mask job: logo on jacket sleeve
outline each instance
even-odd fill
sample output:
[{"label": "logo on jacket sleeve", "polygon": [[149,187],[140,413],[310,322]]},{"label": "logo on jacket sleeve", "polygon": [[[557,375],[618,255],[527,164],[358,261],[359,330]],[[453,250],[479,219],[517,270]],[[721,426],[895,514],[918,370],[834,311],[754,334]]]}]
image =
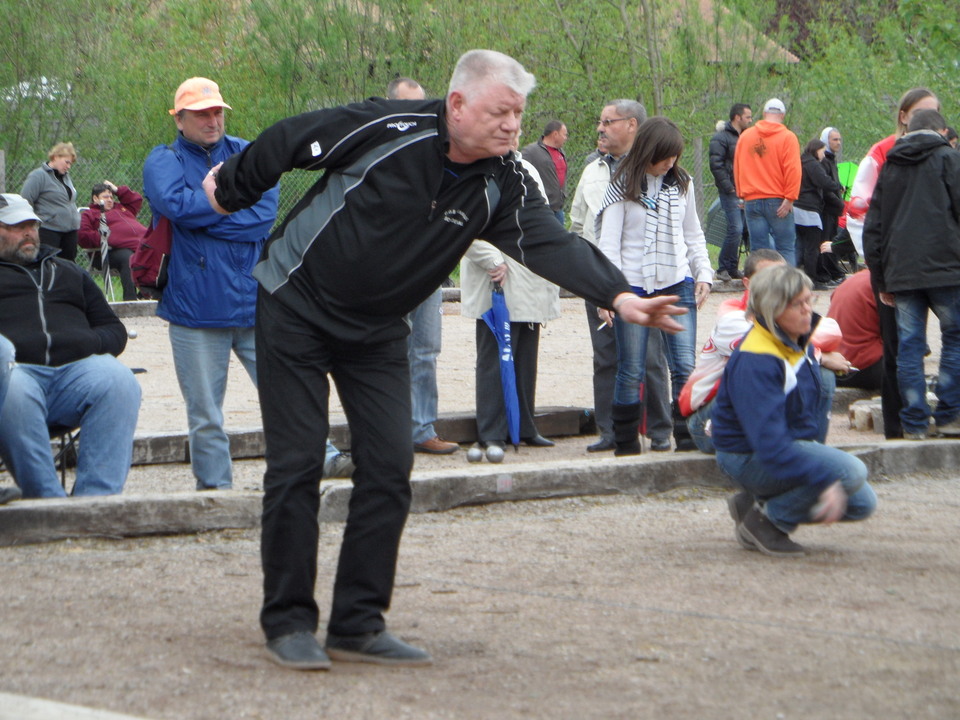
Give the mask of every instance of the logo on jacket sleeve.
[{"label": "logo on jacket sleeve", "polygon": [[443,215],[443,220],[452,224],[462,227],[469,221],[469,216],[464,211],[457,209],[451,209],[445,211]]},{"label": "logo on jacket sleeve", "polygon": [[317,140],[311,143],[310,148],[312,156],[315,157],[319,156],[322,152],[321,145]]},{"label": "logo on jacket sleeve", "polygon": [[417,127],[417,122],[413,121],[396,121],[398,122],[389,123],[387,126],[388,129],[396,129],[401,132],[404,132],[412,128]]}]

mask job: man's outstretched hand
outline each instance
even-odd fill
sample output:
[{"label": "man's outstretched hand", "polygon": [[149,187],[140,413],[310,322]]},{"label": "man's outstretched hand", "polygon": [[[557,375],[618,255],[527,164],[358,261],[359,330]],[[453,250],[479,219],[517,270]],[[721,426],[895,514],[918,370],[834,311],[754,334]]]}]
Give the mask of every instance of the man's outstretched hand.
[{"label": "man's outstretched hand", "polygon": [[675,306],[673,303],[679,300],[679,296],[659,296],[647,298],[643,298],[631,293],[623,293],[613,300],[616,312],[624,321],[656,328],[671,333],[675,333],[685,329],[671,317],[688,313],[686,309]]}]

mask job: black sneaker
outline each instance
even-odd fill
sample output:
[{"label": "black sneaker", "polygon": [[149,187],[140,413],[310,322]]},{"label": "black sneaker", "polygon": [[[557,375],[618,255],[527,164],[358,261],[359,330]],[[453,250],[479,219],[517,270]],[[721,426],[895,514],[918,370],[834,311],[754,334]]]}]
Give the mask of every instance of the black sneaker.
[{"label": "black sneaker", "polygon": [[791,540],[787,534],[776,528],[764,514],[755,505],[747,513],[738,527],[738,535],[751,544],[762,553],[774,557],[797,557],[805,554],[804,548]]},{"label": "black sneaker", "polygon": [[669,452],[671,449],[671,442],[669,438],[663,439],[659,439],[651,438],[650,446],[652,451],[657,452]]},{"label": "black sneaker", "polygon": [[405,666],[420,666],[433,664],[431,656],[424,650],[403,642],[386,631],[353,636],[335,636],[328,633],[325,644],[327,653],[333,660],[349,662],[361,662]]},{"label": "black sneaker", "polygon": [[266,644],[266,648],[271,659],[280,665],[288,668],[302,670],[328,670],[332,665],[330,659],[313,634],[306,631],[299,631],[270,640]]},{"label": "black sneaker", "polygon": [[732,278],[732,274],[724,269],[720,269],[722,270],[718,270],[714,277],[716,281],[723,282],[730,282]]},{"label": "black sneaker", "polygon": [[740,533],[740,527],[746,515],[753,506],[754,502],[753,496],[747,492],[743,491],[729,497],[727,502],[729,512],[735,523],[735,536],[738,542],[744,549],[751,550],[757,550],[756,546],[752,543],[747,541]]}]

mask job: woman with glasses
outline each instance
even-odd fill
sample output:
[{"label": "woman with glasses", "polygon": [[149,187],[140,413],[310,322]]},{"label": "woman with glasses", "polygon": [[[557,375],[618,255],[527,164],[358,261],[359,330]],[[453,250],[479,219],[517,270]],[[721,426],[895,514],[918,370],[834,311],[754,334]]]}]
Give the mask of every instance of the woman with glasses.
[{"label": "woman with glasses", "polygon": [[[666,335],[664,344],[671,376],[675,443],[677,451],[696,450],[677,405],[678,394],[694,368],[696,339],[696,310],[702,306],[710,292],[713,274],[696,208],[693,186],[690,175],[677,164],[684,147],[682,135],[674,123],[663,117],[653,117],[644,122],[638,130],[631,149],[619,166],[609,187],[597,220],[600,249],[623,273],[635,292],[641,296],[678,296],[676,304],[687,309],[689,314],[676,317],[684,329],[673,335]],[[643,451],[637,432],[641,415],[640,389],[645,379],[645,366],[649,329],[623,322],[604,309],[600,317],[613,326],[617,342],[618,365],[612,414],[617,455],[635,455]]]},{"label": "woman with glasses", "polygon": [[53,146],[48,153],[48,161],[29,173],[20,193],[33,207],[34,211],[41,219],[42,224],[39,233],[40,243],[61,249],[59,257],[74,262],[76,257],[80,219],[77,204],[77,193],[68,172],[77,159],[73,143],[61,142]]},{"label": "woman with glasses", "polygon": [[861,520],[873,513],[877,497],[867,481],[867,468],[861,460],[839,449],[822,445],[822,374],[810,338],[821,318],[813,312],[812,280],[800,269],[776,264],[757,272],[751,280],[748,312],[754,316],[754,325],[727,362],[712,410],[712,435],[718,465],[742,491],[730,498],[728,506],[735,523],[735,536],[742,547],[772,556],[804,555],[804,548],[789,538],[799,524]]}]

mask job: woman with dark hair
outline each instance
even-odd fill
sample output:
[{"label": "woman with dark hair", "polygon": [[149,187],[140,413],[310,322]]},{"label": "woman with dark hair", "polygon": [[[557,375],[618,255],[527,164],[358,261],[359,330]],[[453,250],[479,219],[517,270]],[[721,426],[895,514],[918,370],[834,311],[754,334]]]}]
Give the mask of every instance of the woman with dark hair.
[{"label": "woman with dark hair", "polygon": [[28,174],[20,193],[33,207],[34,212],[42,219],[39,233],[40,243],[60,249],[59,257],[74,262],[76,257],[80,219],[77,204],[77,194],[69,173],[78,156],[71,142],[59,142],[48,151],[48,161]]},{"label": "woman with dark hair", "polygon": [[728,506],[735,523],[735,536],[743,548],[774,556],[803,555],[804,548],[788,537],[799,524],[862,520],[873,514],[877,496],[866,481],[868,472],[862,460],[848,453],[821,443],[821,372],[810,339],[821,318],[813,312],[812,282],[800,269],[775,264],[760,271],[751,279],[748,312],[754,316],[754,325],[727,362],[712,410],[712,434],[718,466],[743,490],[729,499]]},{"label": "woman with dark hair", "polygon": [[[940,110],[940,102],[932,91],[924,87],[910,89],[901,97],[896,116],[896,132],[880,141],[873,146],[858,167],[847,208],[846,225],[857,252],[863,257],[863,246],[862,242],[863,222],[881,170],[889,151],[897,140],[904,135],[915,112],[926,109]],[[884,434],[887,439],[903,438],[899,414],[902,404],[896,374],[896,361],[899,341],[894,309],[879,302],[878,297],[876,303],[883,342],[883,374],[881,388],[882,413],[884,426]]]},{"label": "woman with dark hair", "polygon": [[820,261],[821,248],[824,242],[824,229],[823,214],[825,193],[837,194],[843,191],[839,183],[830,178],[822,164],[826,149],[825,143],[819,139],[812,139],[806,145],[801,155],[802,178],[799,196],[794,205],[794,217],[798,249],[798,267],[802,268],[814,283],[814,289],[823,290],[840,284],[824,273]]},{"label": "woman with dark hair", "polygon": [[[677,163],[684,149],[683,137],[675,124],[665,117],[652,117],[639,127],[631,149],[620,165],[609,187],[597,220],[600,249],[623,273],[635,292],[642,297],[678,295],[678,305],[687,309],[689,314],[676,317],[684,330],[672,335],[665,335],[665,348],[671,375],[675,442],[677,451],[696,449],[677,404],[678,395],[694,367],[696,350],[696,310],[704,304],[710,292],[713,274],[696,208],[693,185],[689,174]],[[649,329],[624,322],[607,311],[601,311],[601,317],[613,326],[617,341],[618,365],[612,413],[617,456],[642,453],[638,433],[641,412],[640,389],[645,377],[645,362]]]},{"label": "woman with dark hair", "polygon": [[89,206],[82,216],[79,234],[80,245],[85,248],[100,249],[100,228],[101,218],[105,219],[109,231],[107,260],[110,268],[118,272],[122,287],[123,301],[137,300],[137,291],[131,275],[130,259],[148,229],[136,219],[143,202],[142,196],[126,186],[117,186],[108,181],[94,185]]}]

